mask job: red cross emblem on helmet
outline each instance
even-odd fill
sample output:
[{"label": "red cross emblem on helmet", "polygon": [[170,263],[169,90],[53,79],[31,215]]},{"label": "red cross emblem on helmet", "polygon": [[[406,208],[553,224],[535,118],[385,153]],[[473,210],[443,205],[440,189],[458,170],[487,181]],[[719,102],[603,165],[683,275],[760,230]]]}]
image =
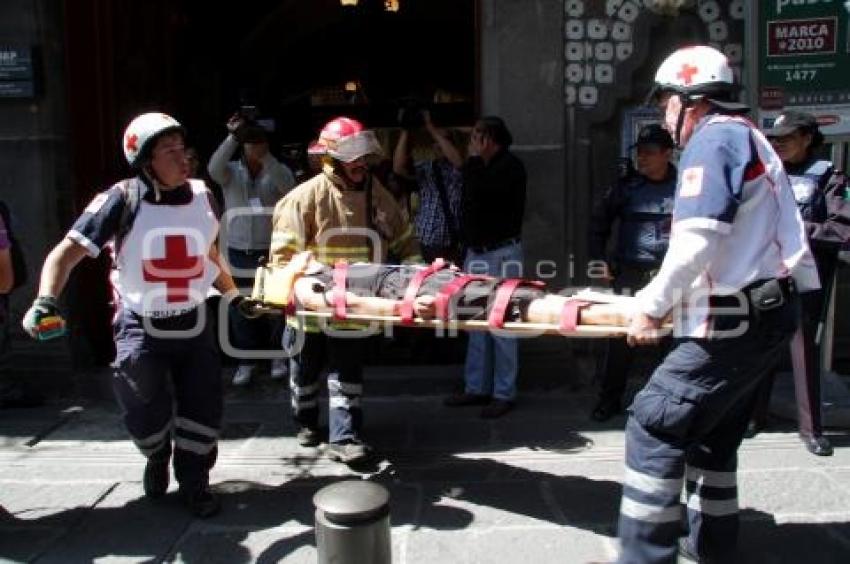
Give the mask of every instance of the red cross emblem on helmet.
[{"label": "red cross emblem on helmet", "polygon": [[351,162],[371,154],[381,154],[382,150],[373,132],[365,129],[362,123],[354,119],[343,117],[338,117],[328,122],[320,132],[319,139],[309,147],[308,152],[314,155],[327,155],[335,159],[345,162]]}]

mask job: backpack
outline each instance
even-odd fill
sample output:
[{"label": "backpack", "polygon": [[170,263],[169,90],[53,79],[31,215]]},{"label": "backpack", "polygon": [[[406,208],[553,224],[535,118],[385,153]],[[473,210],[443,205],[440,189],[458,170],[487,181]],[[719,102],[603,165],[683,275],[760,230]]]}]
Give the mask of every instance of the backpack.
[{"label": "backpack", "polygon": [[139,210],[142,196],[142,189],[141,182],[136,178],[124,180],[121,184],[122,192],[125,200],[125,204],[120,217],[119,224],[114,240],[114,252],[117,257],[125,239],[132,227]]},{"label": "backpack", "polygon": [[10,253],[13,275],[12,291],[26,284],[28,277],[28,271],[23,251],[14,234],[12,224],[10,210],[4,202],[0,201],[0,215],[7,232],[7,237],[11,244],[10,249]]}]

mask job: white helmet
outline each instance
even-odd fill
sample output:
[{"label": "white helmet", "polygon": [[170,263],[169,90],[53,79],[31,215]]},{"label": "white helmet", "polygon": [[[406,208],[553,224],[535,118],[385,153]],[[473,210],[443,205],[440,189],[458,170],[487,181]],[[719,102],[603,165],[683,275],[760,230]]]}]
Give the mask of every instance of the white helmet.
[{"label": "white helmet", "polygon": [[130,122],[123,135],[122,146],[126,159],[131,166],[136,165],[140,156],[144,156],[151,142],[164,133],[175,131],[184,133],[184,129],[179,122],[172,117],[163,113],[152,112],[139,115]]},{"label": "white helmet", "polygon": [[726,57],[719,51],[709,46],[699,45],[679,49],[670,55],[662,63],[655,74],[655,86],[650,96],[654,96],[664,91],[680,94],[686,104],[696,99],[705,98],[716,105],[729,110],[741,111],[749,109],[746,105],[731,100],[738,90],[733,71]]}]

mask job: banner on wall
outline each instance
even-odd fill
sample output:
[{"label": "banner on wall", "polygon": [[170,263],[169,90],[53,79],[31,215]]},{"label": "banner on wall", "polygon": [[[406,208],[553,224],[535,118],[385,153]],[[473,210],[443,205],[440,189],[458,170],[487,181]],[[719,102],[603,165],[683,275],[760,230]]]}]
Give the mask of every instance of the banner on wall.
[{"label": "banner on wall", "polygon": [[814,114],[826,135],[850,135],[850,81],[847,74],[850,67],[850,9],[842,0],[769,0],[759,2],[759,31],[761,39],[758,51],[759,91],[758,107],[759,126],[769,128],[782,109],[791,107]]}]

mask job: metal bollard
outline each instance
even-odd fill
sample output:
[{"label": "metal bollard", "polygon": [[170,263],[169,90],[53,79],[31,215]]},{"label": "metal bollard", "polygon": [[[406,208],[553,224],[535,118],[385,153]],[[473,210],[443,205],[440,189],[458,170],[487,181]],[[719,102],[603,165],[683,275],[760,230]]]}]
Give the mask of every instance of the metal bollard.
[{"label": "metal bollard", "polygon": [[346,480],[324,487],[314,495],[313,502],[316,508],[315,517],[315,530],[318,553],[318,564],[391,564],[391,554],[389,503],[389,493],[383,486],[369,481],[359,480]]}]

